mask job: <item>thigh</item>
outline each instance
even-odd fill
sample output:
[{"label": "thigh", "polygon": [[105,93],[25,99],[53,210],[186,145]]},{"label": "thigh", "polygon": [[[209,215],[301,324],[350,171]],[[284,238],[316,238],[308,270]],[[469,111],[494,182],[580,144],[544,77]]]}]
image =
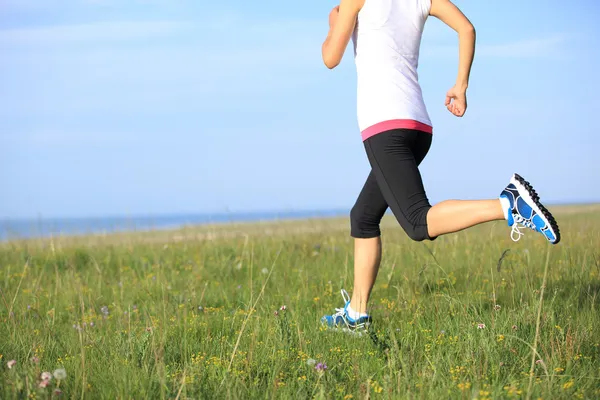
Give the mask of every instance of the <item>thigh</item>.
[{"label": "thigh", "polygon": [[426,194],[418,166],[427,153],[431,139],[427,140],[427,136],[420,136],[421,132],[409,130],[395,130],[381,133],[370,138],[365,141],[365,146],[373,171],[378,183],[383,197],[404,229],[414,227],[416,221],[420,221],[420,213],[425,209],[431,207]]}]

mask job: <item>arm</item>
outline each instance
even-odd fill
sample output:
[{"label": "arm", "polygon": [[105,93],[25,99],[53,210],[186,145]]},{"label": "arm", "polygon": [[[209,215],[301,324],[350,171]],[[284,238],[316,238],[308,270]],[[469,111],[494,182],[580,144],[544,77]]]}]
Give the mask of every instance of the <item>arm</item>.
[{"label": "arm", "polygon": [[364,0],[341,0],[340,5],[332,10],[329,18],[330,24],[330,28],[327,37],[322,46],[322,56],[325,64],[330,70],[339,65],[354,30],[358,14],[364,3]]},{"label": "arm", "polygon": [[[470,74],[475,52],[475,42],[476,36],[475,29],[466,16],[449,0],[432,0],[430,14],[443,22],[458,33],[459,39],[459,65],[457,78],[455,86],[449,91],[446,97],[446,105],[449,111],[462,118],[467,108],[466,95],[466,91],[468,87]],[[452,104],[450,100],[455,100]]]},{"label": "arm", "polygon": [[474,27],[464,14],[449,0],[432,0],[430,15],[439,19],[459,34],[459,67],[456,85],[457,87],[466,89],[468,85],[472,63],[474,58],[475,44],[476,35]]}]

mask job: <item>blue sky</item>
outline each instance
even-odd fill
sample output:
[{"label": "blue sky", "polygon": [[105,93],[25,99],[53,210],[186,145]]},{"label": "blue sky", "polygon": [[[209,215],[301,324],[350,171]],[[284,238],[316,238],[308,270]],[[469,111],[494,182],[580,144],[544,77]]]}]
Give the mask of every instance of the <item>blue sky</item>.
[{"label": "blue sky", "polygon": [[[222,0],[213,2],[184,0],[1,0],[0,23],[0,217],[52,217],[351,208],[369,170],[357,126],[355,108],[355,71],[350,47],[339,69],[330,71],[321,63],[320,46],[327,32],[327,14],[335,2],[309,0],[297,2]],[[434,144],[421,169],[430,201],[496,197],[514,171],[534,183],[544,202],[600,201],[597,113],[600,109],[599,6],[591,1],[507,1],[499,2],[456,1],[477,28],[478,43],[468,96],[469,108],[464,119],[452,117],[443,106],[445,94],[456,78],[458,47],[455,33],[433,18],[428,21],[422,45],[420,79],[434,127]]]}]

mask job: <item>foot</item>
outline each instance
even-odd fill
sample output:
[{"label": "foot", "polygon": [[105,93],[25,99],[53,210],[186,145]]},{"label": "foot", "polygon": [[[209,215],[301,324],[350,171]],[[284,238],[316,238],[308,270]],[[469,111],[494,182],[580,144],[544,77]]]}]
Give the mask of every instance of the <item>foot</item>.
[{"label": "foot", "polygon": [[512,227],[511,236],[512,240],[516,242],[525,234],[520,231],[520,227],[525,227],[543,234],[548,241],[553,244],[559,243],[560,239],[560,235],[559,228],[553,216],[541,203],[538,195],[530,184],[518,174],[514,174],[510,181],[509,185],[503,190],[500,196],[501,200],[505,197],[504,206],[508,205],[507,216],[508,226]]},{"label": "foot", "polygon": [[347,292],[343,288],[341,292],[343,299],[344,297],[345,304],[344,308],[336,308],[336,313],[331,315],[326,315],[321,318],[321,323],[331,328],[345,328],[354,331],[363,331],[367,329],[371,322],[371,316],[362,316],[357,319],[352,319],[348,313],[348,308],[350,304],[350,298]]}]

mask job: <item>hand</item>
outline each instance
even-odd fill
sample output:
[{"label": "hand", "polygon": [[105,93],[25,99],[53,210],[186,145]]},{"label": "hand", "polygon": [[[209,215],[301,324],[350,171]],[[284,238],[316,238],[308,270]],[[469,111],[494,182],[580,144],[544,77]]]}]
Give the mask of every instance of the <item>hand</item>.
[{"label": "hand", "polygon": [[335,25],[339,16],[339,5],[332,9],[329,15],[329,25],[330,29],[334,27]]},{"label": "hand", "polygon": [[447,92],[445,104],[448,110],[453,114],[458,117],[462,117],[465,113],[467,108],[466,89],[455,86]]}]

